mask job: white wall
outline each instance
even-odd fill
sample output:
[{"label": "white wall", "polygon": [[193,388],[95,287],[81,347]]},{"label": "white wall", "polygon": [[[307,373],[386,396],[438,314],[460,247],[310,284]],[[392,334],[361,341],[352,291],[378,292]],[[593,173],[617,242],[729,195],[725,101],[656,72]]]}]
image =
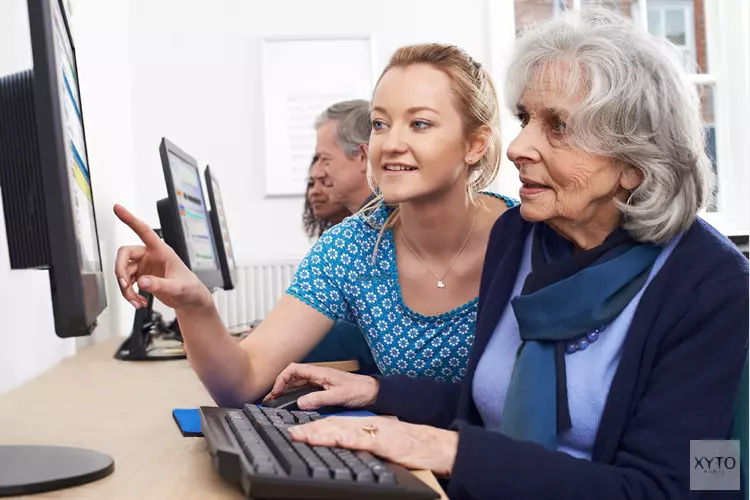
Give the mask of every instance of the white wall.
[{"label": "white wall", "polygon": [[137,213],[154,226],[159,226],[155,202],[166,195],[158,151],[159,138],[165,136],[190,153],[204,166],[208,162],[220,180],[236,256],[239,262],[259,259],[302,256],[311,246],[301,228],[302,198],[266,199],[264,193],[264,147],[263,106],[261,91],[261,39],[267,36],[302,35],[370,35],[373,39],[378,74],[396,47],[417,42],[450,42],[461,46],[480,62],[490,64],[484,0],[467,0],[460,5],[453,0],[381,0],[376,8],[364,9],[364,4],[341,0],[281,0],[272,2],[173,0],[134,0],[130,3],[134,165],[139,183]]},{"label": "white wall", "polygon": [[32,64],[32,56],[29,38],[28,17],[25,0],[4,0],[0,5],[0,77],[29,68]]},{"label": "white wall", "polygon": [[71,339],[60,339],[54,333],[54,325],[48,272],[40,270],[10,270],[5,224],[2,204],[0,204],[0,394],[19,386],[57,363],[62,359],[75,352],[75,342]]},{"label": "white wall", "polygon": [[134,310],[120,295],[114,272],[114,260],[118,246],[140,243],[138,238],[113,215],[112,207],[117,202],[129,207],[136,204],[139,187],[134,168],[131,86],[129,4],[128,0],[73,0],[70,17],[75,41],[92,183],[101,249],[102,264],[107,287],[108,308],[99,318],[100,325],[106,325],[106,329],[101,327],[94,334],[95,340],[107,338],[111,335],[127,335],[132,327]]}]

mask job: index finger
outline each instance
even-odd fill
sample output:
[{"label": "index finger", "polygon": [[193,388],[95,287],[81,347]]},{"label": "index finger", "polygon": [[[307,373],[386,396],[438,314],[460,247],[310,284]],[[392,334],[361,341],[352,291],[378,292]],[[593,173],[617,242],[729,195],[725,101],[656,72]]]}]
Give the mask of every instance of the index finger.
[{"label": "index finger", "polygon": [[147,224],[136,217],[126,209],[117,203],[114,207],[114,213],[119,219],[134,231],[145,245],[150,248],[154,248],[158,246],[162,243],[161,239]]}]

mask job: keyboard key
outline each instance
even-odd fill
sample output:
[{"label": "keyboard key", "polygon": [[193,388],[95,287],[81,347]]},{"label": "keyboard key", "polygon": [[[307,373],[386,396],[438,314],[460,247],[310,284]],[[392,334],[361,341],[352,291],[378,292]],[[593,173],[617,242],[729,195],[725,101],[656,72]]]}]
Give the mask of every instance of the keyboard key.
[{"label": "keyboard key", "polygon": [[245,415],[251,422],[268,421],[268,418],[265,413],[262,412],[261,409],[255,406],[245,405],[243,411]]},{"label": "keyboard key", "polygon": [[263,463],[256,465],[255,467],[255,471],[259,474],[276,475],[276,470],[273,464]]},{"label": "keyboard key", "polygon": [[336,480],[345,480],[352,481],[352,475],[351,471],[347,468],[343,466],[338,466],[332,470],[333,474],[333,478]]},{"label": "keyboard key", "polygon": [[326,464],[334,466],[337,465],[343,465],[342,463],[328,448],[315,446],[313,449],[316,453]]},{"label": "keyboard key", "polygon": [[245,404],[242,410],[246,413],[251,412],[249,413],[256,414],[263,414],[262,410],[258,406],[251,404]]},{"label": "keyboard key", "polygon": [[311,468],[311,474],[312,478],[317,479],[330,479],[331,477],[328,469],[325,465],[316,466]]},{"label": "keyboard key", "polygon": [[373,465],[370,467],[372,472],[377,475],[379,476],[380,475],[388,472],[388,470],[384,465],[380,464],[378,465]]},{"label": "keyboard key", "polygon": [[395,476],[392,472],[388,471],[379,475],[378,476],[378,483],[385,484],[396,484],[396,481]]},{"label": "keyboard key", "polygon": [[371,471],[366,469],[362,471],[356,471],[354,472],[356,482],[371,483],[375,482],[374,476]]},{"label": "keyboard key", "polygon": [[253,464],[257,466],[264,464],[268,464],[273,465],[274,462],[270,454],[261,453],[251,450],[247,455],[251,455]]},{"label": "keyboard key", "polygon": [[241,441],[255,441],[255,433],[249,429],[237,428],[235,432],[236,437]]},{"label": "keyboard key", "polygon": [[310,448],[306,443],[294,442],[290,444],[294,449],[302,458],[307,464],[311,466],[318,465],[323,465],[322,461]]},{"label": "keyboard key", "polygon": [[308,468],[302,460],[294,451],[291,447],[282,445],[278,446],[273,446],[278,444],[274,442],[270,447],[272,448],[277,459],[286,472],[291,476],[296,477],[307,477],[308,473]]},{"label": "keyboard key", "polygon": [[295,420],[294,416],[290,414],[289,414],[282,417],[282,422],[283,420],[284,424],[291,424],[293,425],[297,423]]},{"label": "keyboard key", "polygon": [[367,472],[368,472],[372,473],[370,469],[366,466],[365,465],[360,463],[349,467],[354,472],[355,476],[360,473]]},{"label": "keyboard key", "polygon": [[276,427],[269,423],[258,423],[257,431],[264,437],[264,440],[282,467],[290,476],[297,477],[308,477],[308,468],[289,442]]},{"label": "keyboard key", "polygon": [[343,462],[349,467],[353,467],[362,464],[362,463],[351,451],[346,449],[336,448],[333,453]]},{"label": "keyboard key", "polygon": [[269,449],[254,429],[250,422],[242,412],[233,412],[227,414],[227,420],[243,451],[253,466],[256,472],[260,474],[276,475],[276,466]]},{"label": "keyboard key", "polygon": [[358,451],[354,453],[360,461],[369,466],[382,465],[382,461],[377,458],[368,452],[364,451]]},{"label": "keyboard key", "polygon": [[316,454],[325,464],[331,471],[332,475],[335,480],[351,480],[353,479],[351,470],[328,448],[324,447],[316,446],[312,448]]}]

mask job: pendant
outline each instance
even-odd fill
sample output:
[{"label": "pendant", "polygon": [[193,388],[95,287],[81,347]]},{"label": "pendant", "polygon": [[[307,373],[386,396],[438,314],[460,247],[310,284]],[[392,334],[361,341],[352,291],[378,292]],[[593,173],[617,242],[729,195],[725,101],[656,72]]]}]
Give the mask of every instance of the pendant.
[{"label": "pendant", "polygon": [[445,286],[442,280],[438,280],[437,285],[437,287],[442,289]]}]

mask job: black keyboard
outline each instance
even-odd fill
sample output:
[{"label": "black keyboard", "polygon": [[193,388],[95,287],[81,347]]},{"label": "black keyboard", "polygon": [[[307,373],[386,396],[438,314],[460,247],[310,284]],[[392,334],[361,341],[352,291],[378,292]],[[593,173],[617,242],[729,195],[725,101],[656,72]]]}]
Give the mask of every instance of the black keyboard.
[{"label": "black keyboard", "polygon": [[313,499],[402,500],[437,499],[439,495],[403,467],[377,458],[367,452],[353,451],[335,447],[312,446],[291,440],[287,427],[324,418],[316,412],[290,411],[261,407],[247,404],[242,410],[212,407],[200,407],[202,431],[207,442],[214,468],[226,480],[240,487],[248,498],[263,499]]}]

